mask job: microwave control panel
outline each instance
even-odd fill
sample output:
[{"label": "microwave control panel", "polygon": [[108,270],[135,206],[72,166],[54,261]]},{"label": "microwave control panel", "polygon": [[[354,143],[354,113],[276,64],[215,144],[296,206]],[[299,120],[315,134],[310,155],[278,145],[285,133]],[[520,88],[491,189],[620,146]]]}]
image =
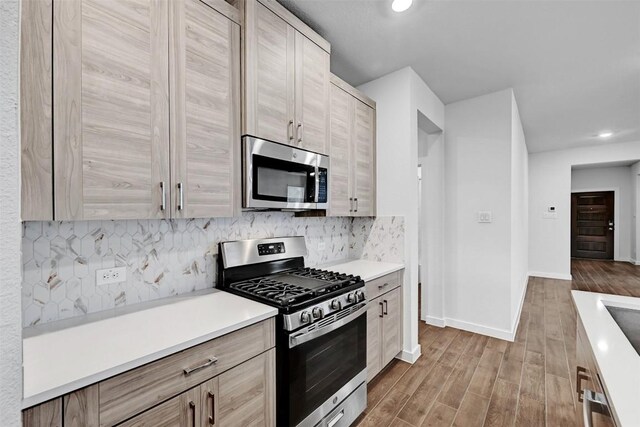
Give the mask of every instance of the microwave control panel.
[{"label": "microwave control panel", "polygon": [[277,243],[261,244],[257,244],[258,252],[259,256],[270,255],[285,253],[285,247],[283,242],[275,242]]},{"label": "microwave control panel", "polygon": [[319,185],[318,192],[318,198],[317,203],[327,203],[327,192],[328,182],[327,184],[328,178],[327,169],[319,168],[318,171],[318,181]]}]

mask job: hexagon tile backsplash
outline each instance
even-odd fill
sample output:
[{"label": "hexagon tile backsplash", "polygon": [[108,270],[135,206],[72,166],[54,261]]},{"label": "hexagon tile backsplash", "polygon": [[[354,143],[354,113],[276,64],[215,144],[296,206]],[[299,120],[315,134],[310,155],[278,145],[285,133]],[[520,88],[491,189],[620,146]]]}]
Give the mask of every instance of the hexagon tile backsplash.
[{"label": "hexagon tile backsplash", "polygon": [[[389,261],[401,261],[404,235],[403,219],[398,217],[378,218],[358,218],[357,223],[348,218],[297,218],[291,213],[272,212],[268,213],[245,213],[239,218],[176,220],[84,221],[70,222],[24,222],[22,243],[23,273],[22,294],[23,326],[29,326],[190,292],[215,286],[217,245],[219,241],[266,237],[304,235],[309,249],[306,265],[315,265],[348,258],[376,258],[372,253],[393,256]],[[96,270],[116,266],[127,266],[127,280],[123,283],[96,286]],[[325,241],[325,250],[318,251],[319,241]]]}]

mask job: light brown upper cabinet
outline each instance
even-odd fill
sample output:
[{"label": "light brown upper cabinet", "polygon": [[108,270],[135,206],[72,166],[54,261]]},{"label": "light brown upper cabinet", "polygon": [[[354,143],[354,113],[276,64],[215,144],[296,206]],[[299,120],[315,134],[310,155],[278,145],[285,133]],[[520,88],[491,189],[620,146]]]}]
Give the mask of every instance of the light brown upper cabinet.
[{"label": "light brown upper cabinet", "polygon": [[172,217],[177,218],[216,217],[232,216],[239,212],[241,200],[240,175],[240,26],[199,0],[170,1],[170,26],[171,90],[170,99],[171,111],[172,205]]},{"label": "light brown upper cabinet", "polygon": [[376,158],[375,154],[376,128],[376,117],[375,102],[332,74],[331,79],[331,86],[330,145],[330,202],[329,215],[334,216],[376,216]]},{"label": "light brown upper cabinet", "polygon": [[[138,0],[65,0],[50,2],[23,2],[23,43],[22,74],[30,81],[44,86],[42,93],[23,85],[22,123],[44,123],[38,128],[29,125],[28,138],[23,134],[22,162],[23,166],[23,220],[136,219],[154,218],[232,216],[239,210],[239,154],[237,150],[240,132],[240,13],[223,0],[180,0],[176,1]],[[52,107],[47,115],[48,90],[52,93]],[[52,58],[52,64],[47,64],[47,52]],[[31,103],[44,106],[31,109]],[[50,133],[45,123],[52,123]],[[53,173],[46,169],[51,164]]]},{"label": "light brown upper cabinet", "polygon": [[243,133],[277,142],[293,145],[312,151],[327,154],[329,141],[330,44],[323,39],[274,0],[244,0],[244,60]]}]

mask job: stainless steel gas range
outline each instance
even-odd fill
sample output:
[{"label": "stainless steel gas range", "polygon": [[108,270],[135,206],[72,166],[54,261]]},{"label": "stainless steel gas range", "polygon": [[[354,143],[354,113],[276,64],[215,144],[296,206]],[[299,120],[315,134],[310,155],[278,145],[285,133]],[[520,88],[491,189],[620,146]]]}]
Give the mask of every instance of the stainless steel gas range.
[{"label": "stainless steel gas range", "polygon": [[218,259],[218,287],[226,291],[276,307],[280,313],[276,321],[277,426],[317,426],[336,427],[349,426],[366,408],[366,304],[363,281],[359,277],[304,267],[304,257],[307,253],[304,237],[283,237],[220,243]]}]

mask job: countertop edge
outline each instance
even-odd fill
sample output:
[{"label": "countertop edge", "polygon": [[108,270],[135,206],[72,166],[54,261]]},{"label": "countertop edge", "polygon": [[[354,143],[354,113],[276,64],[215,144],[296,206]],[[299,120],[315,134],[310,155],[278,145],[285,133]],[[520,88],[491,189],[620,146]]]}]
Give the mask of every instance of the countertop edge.
[{"label": "countertop edge", "polygon": [[266,312],[253,318],[244,320],[237,323],[204,335],[181,343],[154,353],[111,368],[86,377],[40,393],[23,398],[21,402],[21,411],[52,399],[58,398],[66,394],[80,389],[146,364],[166,357],[178,352],[233,332],[276,316],[278,312],[277,308],[272,308]]}]

